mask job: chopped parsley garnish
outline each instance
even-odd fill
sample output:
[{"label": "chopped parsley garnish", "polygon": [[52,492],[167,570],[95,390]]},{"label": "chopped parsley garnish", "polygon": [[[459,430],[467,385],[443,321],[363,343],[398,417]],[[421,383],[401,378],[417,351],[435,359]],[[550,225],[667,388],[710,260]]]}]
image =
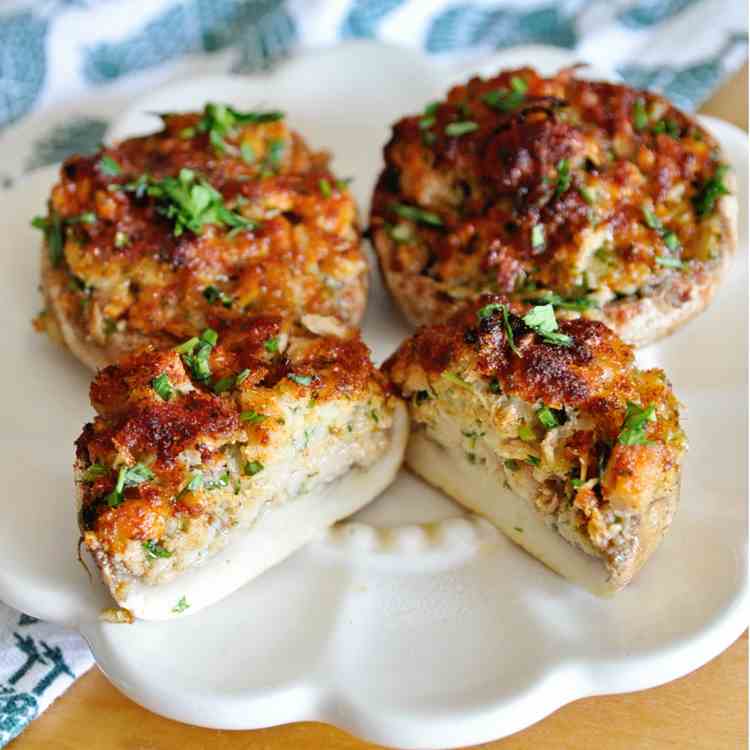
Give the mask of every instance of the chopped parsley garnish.
[{"label": "chopped parsley garnish", "polygon": [[269,142],[265,161],[267,168],[274,172],[278,170],[281,165],[282,158],[286,147],[286,142],[282,139],[274,139]]},{"label": "chopped parsley garnish", "polygon": [[168,401],[175,395],[175,390],[171,383],[167,374],[165,373],[161,373],[150,382],[153,389],[162,400]]},{"label": "chopped parsley garnish", "polygon": [[332,188],[330,182],[324,178],[319,179],[319,186],[321,194],[326,198],[330,198],[332,195]]},{"label": "chopped parsley garnish", "polygon": [[426,390],[419,390],[414,395],[414,399],[417,405],[421,404],[425,401],[430,400],[430,393]]},{"label": "chopped parsley garnish", "polygon": [[115,247],[119,249],[126,247],[130,243],[129,237],[126,233],[118,230],[115,234],[114,241]]},{"label": "chopped parsley garnish", "polygon": [[445,128],[445,134],[452,137],[458,137],[475,131],[480,127],[475,121],[460,121],[449,123]]},{"label": "chopped parsley garnish", "polygon": [[523,103],[528,87],[527,83],[521,78],[514,75],[511,79],[511,90],[501,89],[491,91],[481,97],[483,102],[489,106],[502,112],[509,112],[517,108]]},{"label": "chopped parsley garnish", "polygon": [[561,159],[557,165],[557,178],[555,192],[555,197],[558,197],[569,189],[572,179],[570,172],[570,166],[567,159]]},{"label": "chopped parsley garnish", "polygon": [[[214,103],[207,103],[204,109],[203,115],[196,127],[197,132],[208,133],[210,142],[218,151],[223,152],[228,148],[224,138],[234,136],[239,126],[250,124],[258,124],[278,121],[284,117],[283,113],[278,111],[242,113],[227,105]],[[192,137],[192,133],[187,137]]]},{"label": "chopped parsley garnish", "polygon": [[532,304],[540,302],[551,305],[556,308],[577,311],[582,311],[598,306],[595,301],[586,297],[574,298],[564,298],[555,292],[547,291],[536,297],[528,298],[523,301]]},{"label": "chopped parsley garnish", "polygon": [[492,393],[497,394],[503,393],[499,381],[494,377],[489,384],[489,388]]},{"label": "chopped parsley garnish", "polygon": [[531,465],[537,467],[539,466],[541,462],[539,458],[533,455],[529,454],[527,457],[526,461]]},{"label": "chopped parsley garnish", "polygon": [[258,461],[248,461],[245,465],[244,470],[245,474],[252,477],[264,469],[263,464]]},{"label": "chopped parsley garnish", "polygon": [[537,412],[537,416],[541,424],[547,429],[553,429],[560,425],[554,411],[546,406],[542,406]]},{"label": "chopped parsley garnish", "polygon": [[445,379],[463,388],[470,389],[472,387],[467,381],[457,374],[447,371],[442,373],[442,375]]},{"label": "chopped parsley garnish", "polygon": [[227,376],[221,379],[214,384],[213,389],[216,394],[220,394],[229,390],[239,385],[246,380],[250,373],[250,369],[244,369],[235,376]]},{"label": "chopped parsley garnish", "polygon": [[219,302],[226,308],[230,308],[233,301],[231,296],[212,285],[207,287],[203,291],[203,295],[208,302],[212,304]]},{"label": "chopped parsley garnish", "polygon": [[656,421],[655,407],[652,405],[643,408],[633,402],[628,401],[626,414],[624,422],[618,437],[618,442],[623,445],[648,445],[652,443],[645,438],[648,423]]},{"label": "chopped parsley garnish", "polygon": [[299,385],[304,386],[308,386],[313,382],[313,377],[309,375],[305,375],[293,373],[288,373],[287,378]]},{"label": "chopped parsley garnish", "polygon": [[643,130],[648,124],[648,116],[645,107],[645,103],[643,98],[638,98],[634,104],[633,109],[633,124],[636,130],[639,131]]},{"label": "chopped parsley garnish", "polygon": [[715,174],[702,185],[692,199],[693,205],[698,216],[705,216],[713,211],[716,201],[723,195],[729,194],[729,190],[724,183],[723,180],[729,169],[728,165],[722,164],[717,167]]},{"label": "chopped parsley garnish", "polygon": [[673,120],[669,119],[662,119],[653,126],[652,131],[655,134],[665,133],[675,139],[679,139],[681,132],[679,124]]},{"label": "chopped parsley garnish", "polygon": [[193,377],[201,381],[208,381],[211,375],[211,371],[209,361],[210,354],[218,339],[218,335],[213,329],[205,329],[199,338],[195,336],[174,349],[182,355],[183,362],[191,370]]},{"label": "chopped parsley garnish", "polygon": [[419,121],[419,127],[423,130],[430,128],[435,123],[436,119],[435,115],[439,106],[439,102],[434,102],[427,105],[424,110],[423,115]]},{"label": "chopped parsley garnish", "polygon": [[536,249],[545,246],[545,229],[543,224],[537,224],[532,227],[531,234],[531,248]]},{"label": "chopped parsley garnish", "polygon": [[107,475],[109,471],[108,468],[103,465],[98,463],[93,463],[82,473],[82,480],[85,482],[93,482],[97,479]]},{"label": "chopped parsley garnish", "polygon": [[252,424],[259,424],[267,418],[267,415],[257,412],[253,410],[250,410],[241,412],[240,416],[240,420],[247,423]]},{"label": "chopped parsley garnish", "polygon": [[49,217],[37,216],[32,219],[31,225],[35,228],[40,230],[44,233],[50,262],[53,267],[58,267],[63,258],[64,238],[64,223],[61,217],[55,211],[50,211]]},{"label": "chopped parsley garnish", "polygon": [[218,478],[204,482],[204,487],[209,490],[221,489],[227,487],[229,484],[230,475],[228,470],[225,470]]},{"label": "chopped parsley garnish", "polygon": [[490,317],[497,312],[500,311],[503,306],[502,304],[494,303],[485,306],[481,308],[477,311],[477,318],[481,321]]},{"label": "chopped parsley garnish", "polygon": [[179,614],[187,610],[190,606],[185,596],[182,596],[172,610],[173,613]]},{"label": "chopped parsley garnish", "polygon": [[114,489],[104,498],[110,507],[118,507],[123,501],[123,492],[126,487],[139,485],[145,482],[150,481],[154,478],[154,474],[148,467],[141,463],[137,463],[132,467],[123,466],[119,469],[117,481]]},{"label": "chopped parsley garnish", "polygon": [[517,471],[519,467],[518,461],[514,459],[506,459],[504,462],[504,466],[511,471]]},{"label": "chopped parsley garnish", "polygon": [[393,204],[392,209],[395,213],[403,218],[416,222],[438,227],[442,227],[443,223],[439,216],[432,212],[426,211],[417,207],[405,204]]},{"label": "chopped parsley garnish", "polygon": [[570,346],[573,341],[571,337],[558,331],[558,325],[552,304],[548,304],[533,307],[523,318],[524,323],[542,337],[545,343],[561,346]]},{"label": "chopped parsley garnish", "polygon": [[592,206],[595,202],[595,196],[592,190],[585,186],[580,186],[578,189],[579,194],[587,205]]},{"label": "chopped parsley garnish", "polygon": [[[644,205],[643,209],[644,221],[648,227],[657,231],[670,251],[677,251],[680,247],[680,243],[676,234],[672,231],[666,228],[650,207]],[[661,261],[665,260],[670,261],[667,263],[661,262],[657,257],[656,262],[660,265],[667,265],[674,268],[680,268],[684,265],[678,258],[663,258]]]},{"label": "chopped parsley garnish", "polygon": [[148,540],[142,543],[142,545],[148,557],[153,558],[168,558],[172,556],[172,553],[157,542],[153,540]]},{"label": "chopped parsley garnish", "polygon": [[572,478],[571,480],[571,484],[573,488],[579,488],[585,484],[585,480],[578,478]]},{"label": "chopped parsley garnish", "polygon": [[532,429],[526,424],[522,424],[518,430],[518,436],[522,441],[527,442],[531,442],[536,440],[536,436]]},{"label": "chopped parsley garnish", "polygon": [[99,170],[105,175],[114,177],[115,176],[119,176],[122,172],[121,166],[119,164],[115,159],[108,155],[103,155],[98,163]]},{"label": "chopped parsley garnish", "polygon": [[684,269],[686,266],[686,264],[678,258],[671,257],[667,256],[659,256],[655,258],[656,264],[662,267],[677,269]]},{"label": "chopped parsley garnish", "polygon": [[279,350],[279,342],[278,337],[273,337],[268,339],[264,343],[264,347],[267,352],[272,353],[277,353]]},{"label": "chopped parsley garnish", "polygon": [[194,471],[185,486],[180,491],[176,497],[176,499],[180,499],[184,495],[189,492],[195,492],[203,488],[204,482],[202,472],[198,471]]},{"label": "chopped parsley garnish", "polygon": [[157,199],[159,212],[174,222],[174,235],[179,236],[187,229],[198,235],[205,225],[225,226],[236,230],[257,228],[257,223],[228,208],[224,203],[223,197],[213,186],[190,169],[182,168],[177,178],[167,177],[161,180],[155,180],[145,175],[130,183],[115,186],[119,189],[135,193],[136,197],[149,196]]},{"label": "chopped parsley garnish", "polygon": [[387,230],[391,238],[396,242],[400,244],[406,243],[412,241],[414,238],[410,226],[406,224],[397,224],[396,226],[388,225]]},{"label": "chopped parsley garnish", "polygon": [[243,160],[246,164],[251,165],[256,162],[256,155],[254,150],[251,144],[244,141],[240,146],[240,153]]}]

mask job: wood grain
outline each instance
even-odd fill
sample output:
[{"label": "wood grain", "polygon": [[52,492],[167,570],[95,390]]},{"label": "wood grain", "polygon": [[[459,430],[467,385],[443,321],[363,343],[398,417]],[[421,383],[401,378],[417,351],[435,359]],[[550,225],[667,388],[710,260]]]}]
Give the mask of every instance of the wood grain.
[{"label": "wood grain", "polygon": [[[694,673],[662,687],[636,693],[584,699],[571,704],[524,731],[503,740],[478,746],[486,750],[587,750],[592,747],[601,750],[735,750],[748,747],[748,637],[747,632],[724,653]],[[198,750],[371,750],[377,746],[362,742],[342,731],[324,724],[302,723],[248,732],[229,732],[190,727],[152,714],[121,695],[95,667],[75,684],[53,706],[8,747],[12,750],[172,750],[179,748]],[[748,65],[718,91],[700,110],[723,118],[747,130],[748,124]]]}]

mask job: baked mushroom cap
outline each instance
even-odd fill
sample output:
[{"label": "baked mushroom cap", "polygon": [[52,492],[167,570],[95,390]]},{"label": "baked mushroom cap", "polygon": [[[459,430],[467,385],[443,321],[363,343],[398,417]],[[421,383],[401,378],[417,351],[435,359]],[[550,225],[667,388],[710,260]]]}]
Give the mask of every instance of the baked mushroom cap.
[{"label": "baked mushroom cap", "polygon": [[376,186],[371,211],[371,230],[385,281],[407,318],[417,325],[444,321],[466,301],[486,292],[507,294],[511,299],[551,303],[564,315],[603,320],[631,344],[643,345],[669,333],[707,306],[736,246],[737,219],[733,177],[715,139],[694,120],[657,95],[621,85],[577,79],[572,69],[546,79],[528,67],[454,87],[443,101],[430,104],[422,114],[405,117],[394,125],[392,138],[384,149],[385,167]]},{"label": "baked mushroom cap", "polygon": [[272,315],[248,319],[217,335],[211,329],[171,350],[144,349],[99,372],[91,387],[91,401],[98,414],[78,438],[75,467],[81,535],[118,604],[142,619],[162,619],[197,610],[223,597],[319,534],[335,521],[363,507],[391,482],[402,460],[408,431],[405,408],[370,361],[368,349],[358,335],[333,319],[309,316],[301,328]]},{"label": "baked mushroom cap", "polygon": [[90,156],[74,156],[64,163],[50,198],[47,216],[34,220],[45,236],[41,275],[47,310],[38,323],[63,342],[93,370],[145,345],[173,345],[210,327],[217,328],[252,314],[280,312],[298,318],[305,313],[333,316],[355,325],[363,315],[367,291],[367,264],[362,251],[355,204],[345,184],[328,169],[328,154],[312,151],[299,136],[288,128],[280,112],[239,112],[225,105],[207,104],[203,113],[163,114],[163,129],[152,135],[130,139]]},{"label": "baked mushroom cap", "polygon": [[638,370],[634,363],[633,350],[601,322],[582,319],[556,321],[552,305],[523,307],[499,297],[485,296],[443,324],[420,329],[385,363],[384,369],[409,406],[413,429],[405,460],[414,471],[470,509],[487,516],[512,539],[557,572],[602,595],[624,587],[653,552],[670,525],[678,501],[681,459],[686,441],[679,423],[678,403],[662,370]]}]

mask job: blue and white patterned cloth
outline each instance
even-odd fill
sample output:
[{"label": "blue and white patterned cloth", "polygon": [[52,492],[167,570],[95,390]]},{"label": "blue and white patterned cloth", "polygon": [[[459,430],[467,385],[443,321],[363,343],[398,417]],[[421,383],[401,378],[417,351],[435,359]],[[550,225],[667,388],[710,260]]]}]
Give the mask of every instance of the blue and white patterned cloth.
[{"label": "blue and white patterned cloth", "polygon": [[[137,94],[186,75],[216,72],[252,73],[270,66],[301,47],[331,45],[342,39],[369,37],[422,50],[438,58],[476,60],[496,49],[531,43],[551,44],[575,51],[580,58],[618,72],[629,84],[658,90],[689,111],[701,103],[747,57],[747,4],[740,0],[397,0],[124,0],[3,0],[0,4],[0,188],[10,188],[29,170],[60,161],[70,153],[94,150],[100,142],[111,118]],[[78,635],[34,620],[0,603],[0,748],[7,743],[93,663],[87,648]]]}]

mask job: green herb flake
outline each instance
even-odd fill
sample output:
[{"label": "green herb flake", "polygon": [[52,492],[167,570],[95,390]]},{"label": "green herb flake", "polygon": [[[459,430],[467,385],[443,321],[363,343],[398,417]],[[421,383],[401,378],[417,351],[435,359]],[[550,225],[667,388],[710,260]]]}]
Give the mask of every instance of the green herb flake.
[{"label": "green herb flake", "polygon": [[618,442],[623,445],[648,445],[652,443],[645,438],[648,422],[656,422],[656,416],[655,407],[652,405],[643,408],[633,402],[628,401],[626,414],[624,422],[618,437]]},{"label": "green herb flake", "polygon": [[572,179],[569,162],[567,159],[561,159],[557,165],[557,176],[555,192],[555,197],[559,197],[569,189]]},{"label": "green herb flake", "polygon": [[510,90],[504,89],[499,89],[488,92],[481,97],[483,102],[492,108],[504,112],[510,112],[518,108],[524,101],[528,86],[525,80],[517,76],[512,76],[510,84]]},{"label": "green herb flake", "polygon": [[539,421],[545,428],[550,430],[560,425],[553,410],[546,406],[542,406],[536,413]]},{"label": "green herb flake", "polygon": [[89,466],[84,471],[81,476],[82,481],[89,483],[93,482],[109,473],[109,469],[103,465],[98,463],[94,463]]},{"label": "green herb flake", "polygon": [[169,401],[175,394],[175,390],[171,383],[167,374],[165,373],[161,373],[150,382],[153,389],[162,400]]},{"label": "green herb flake", "polygon": [[499,382],[496,377],[489,381],[489,390],[494,394],[501,394],[502,390]]},{"label": "green herb flake", "polygon": [[49,217],[38,216],[34,217],[31,222],[32,227],[41,230],[44,234],[50,262],[53,267],[58,267],[62,261],[64,256],[64,222],[60,216],[54,211],[50,211]]},{"label": "green herb flake", "polygon": [[183,362],[190,370],[194,378],[200,381],[206,382],[210,379],[211,373],[209,361],[210,355],[218,340],[218,334],[212,329],[205,329],[199,338],[194,337],[175,348],[175,350],[182,355]]},{"label": "green herb flake", "polygon": [[216,286],[210,285],[203,290],[203,296],[211,305],[219,302],[226,308],[231,308],[233,300],[231,296],[220,290]]},{"label": "green herb flake", "polygon": [[692,198],[692,202],[697,215],[701,217],[708,215],[713,211],[717,200],[723,195],[731,193],[723,181],[729,169],[728,165],[722,164],[717,167],[714,175],[703,184]]},{"label": "green herb flake", "polygon": [[243,142],[240,146],[240,153],[243,160],[246,164],[251,165],[255,163],[256,159],[256,155],[254,150],[251,144],[247,142]]},{"label": "green herb flake", "polygon": [[332,195],[332,190],[331,183],[326,179],[322,177],[319,181],[319,188],[322,195],[326,198],[330,198]]},{"label": "green herb flake", "polygon": [[640,131],[646,128],[648,124],[648,117],[645,106],[645,102],[643,98],[638,98],[634,104],[632,118],[633,116],[633,124],[636,131]]},{"label": "green herb flake", "polygon": [[291,381],[299,385],[304,386],[309,386],[313,380],[313,376],[293,373],[289,373],[287,376]]},{"label": "green herb flake", "polygon": [[655,259],[656,264],[662,267],[676,269],[683,269],[687,266],[683,261],[678,258],[671,257],[667,256],[657,256]]},{"label": "green herb flake", "polygon": [[564,346],[570,346],[573,341],[571,337],[558,331],[558,325],[555,315],[553,306],[550,304],[533,307],[523,318],[524,323],[542,337],[545,342],[553,345]]},{"label": "green herb flake", "polygon": [[545,291],[538,296],[524,299],[524,301],[530,304],[537,304],[542,301],[546,304],[550,304],[555,308],[576,311],[584,311],[598,306],[596,301],[586,297],[574,298],[565,298],[554,292],[550,291]]},{"label": "green herb flake", "polygon": [[101,157],[98,163],[98,168],[104,175],[113,177],[118,176],[122,173],[121,165],[112,157],[106,154]]},{"label": "green herb flake", "polygon": [[232,230],[252,229],[257,227],[257,223],[228,208],[224,203],[223,196],[209,182],[198,176],[192,169],[182,168],[177,177],[166,177],[161,180],[155,180],[146,175],[142,175],[135,181],[117,187],[127,192],[133,192],[138,197],[148,196],[156,199],[158,212],[174,223],[173,235],[180,236],[186,229],[198,235],[206,225],[226,226]]},{"label": "green herb flake", "polygon": [[263,464],[258,461],[247,461],[244,468],[244,473],[249,476],[254,476],[263,470],[264,468]]},{"label": "green herb flake", "polygon": [[273,337],[268,339],[264,343],[264,347],[267,352],[272,353],[278,353],[279,349],[279,341],[278,337]]},{"label": "green herb flake", "polygon": [[506,459],[504,462],[504,466],[510,471],[517,471],[519,467],[519,462],[514,459]]},{"label": "green herb flake", "polygon": [[504,305],[496,303],[492,303],[480,308],[477,312],[477,316],[480,322],[481,321],[491,317],[495,313],[500,311],[503,306]]},{"label": "green herb flake", "polygon": [[541,462],[539,458],[533,455],[529,454],[526,459],[526,462],[531,465],[535,467],[539,466]]},{"label": "green herb flake", "polygon": [[126,487],[138,485],[145,482],[150,481],[154,478],[153,472],[143,464],[138,463],[131,467],[122,466],[119,470],[115,489],[104,498],[110,507],[118,507],[123,501],[123,492]]},{"label": "green herb flake", "polygon": [[443,223],[440,217],[436,214],[411,205],[403,204],[393,204],[392,209],[396,214],[405,219],[435,227],[442,227]]},{"label": "green herb flake", "polygon": [[398,224],[394,226],[390,225],[388,229],[389,236],[396,242],[400,244],[411,242],[414,238],[410,226],[406,224]]},{"label": "green herb flake", "polygon": [[173,613],[178,614],[182,613],[187,610],[190,606],[185,596],[182,596],[172,610]]},{"label": "green herb flake", "polygon": [[518,430],[518,436],[522,441],[527,442],[531,442],[536,440],[536,436],[533,430],[526,424],[522,424]]},{"label": "green herb flake", "polygon": [[531,234],[531,248],[536,249],[543,247],[545,244],[545,229],[543,224],[537,224],[532,227]]},{"label": "green herb flake", "polygon": [[445,126],[445,134],[452,137],[458,137],[475,131],[479,129],[479,125],[473,121],[462,121],[458,122],[452,122]]},{"label": "green herb flake", "polygon": [[259,424],[267,418],[267,415],[251,410],[240,412],[240,420],[247,423],[252,424]]},{"label": "green herb flake", "polygon": [[443,377],[450,382],[460,387],[467,389],[471,389],[473,387],[467,381],[457,374],[447,371],[442,373]]},{"label": "green herb flake", "polygon": [[157,542],[153,540],[148,540],[142,543],[143,548],[149,558],[168,558],[172,556],[172,553]]},{"label": "green herb flake", "polygon": [[116,231],[114,239],[114,243],[116,248],[121,249],[129,245],[130,241],[129,237],[126,233],[121,231]]},{"label": "green herb flake", "polygon": [[586,186],[581,186],[577,189],[580,195],[586,204],[590,206],[594,205],[595,201],[595,196],[593,191]]},{"label": "green herb flake", "polygon": [[232,389],[236,382],[235,376],[227,376],[215,382],[213,389],[214,393],[219,395]]}]

